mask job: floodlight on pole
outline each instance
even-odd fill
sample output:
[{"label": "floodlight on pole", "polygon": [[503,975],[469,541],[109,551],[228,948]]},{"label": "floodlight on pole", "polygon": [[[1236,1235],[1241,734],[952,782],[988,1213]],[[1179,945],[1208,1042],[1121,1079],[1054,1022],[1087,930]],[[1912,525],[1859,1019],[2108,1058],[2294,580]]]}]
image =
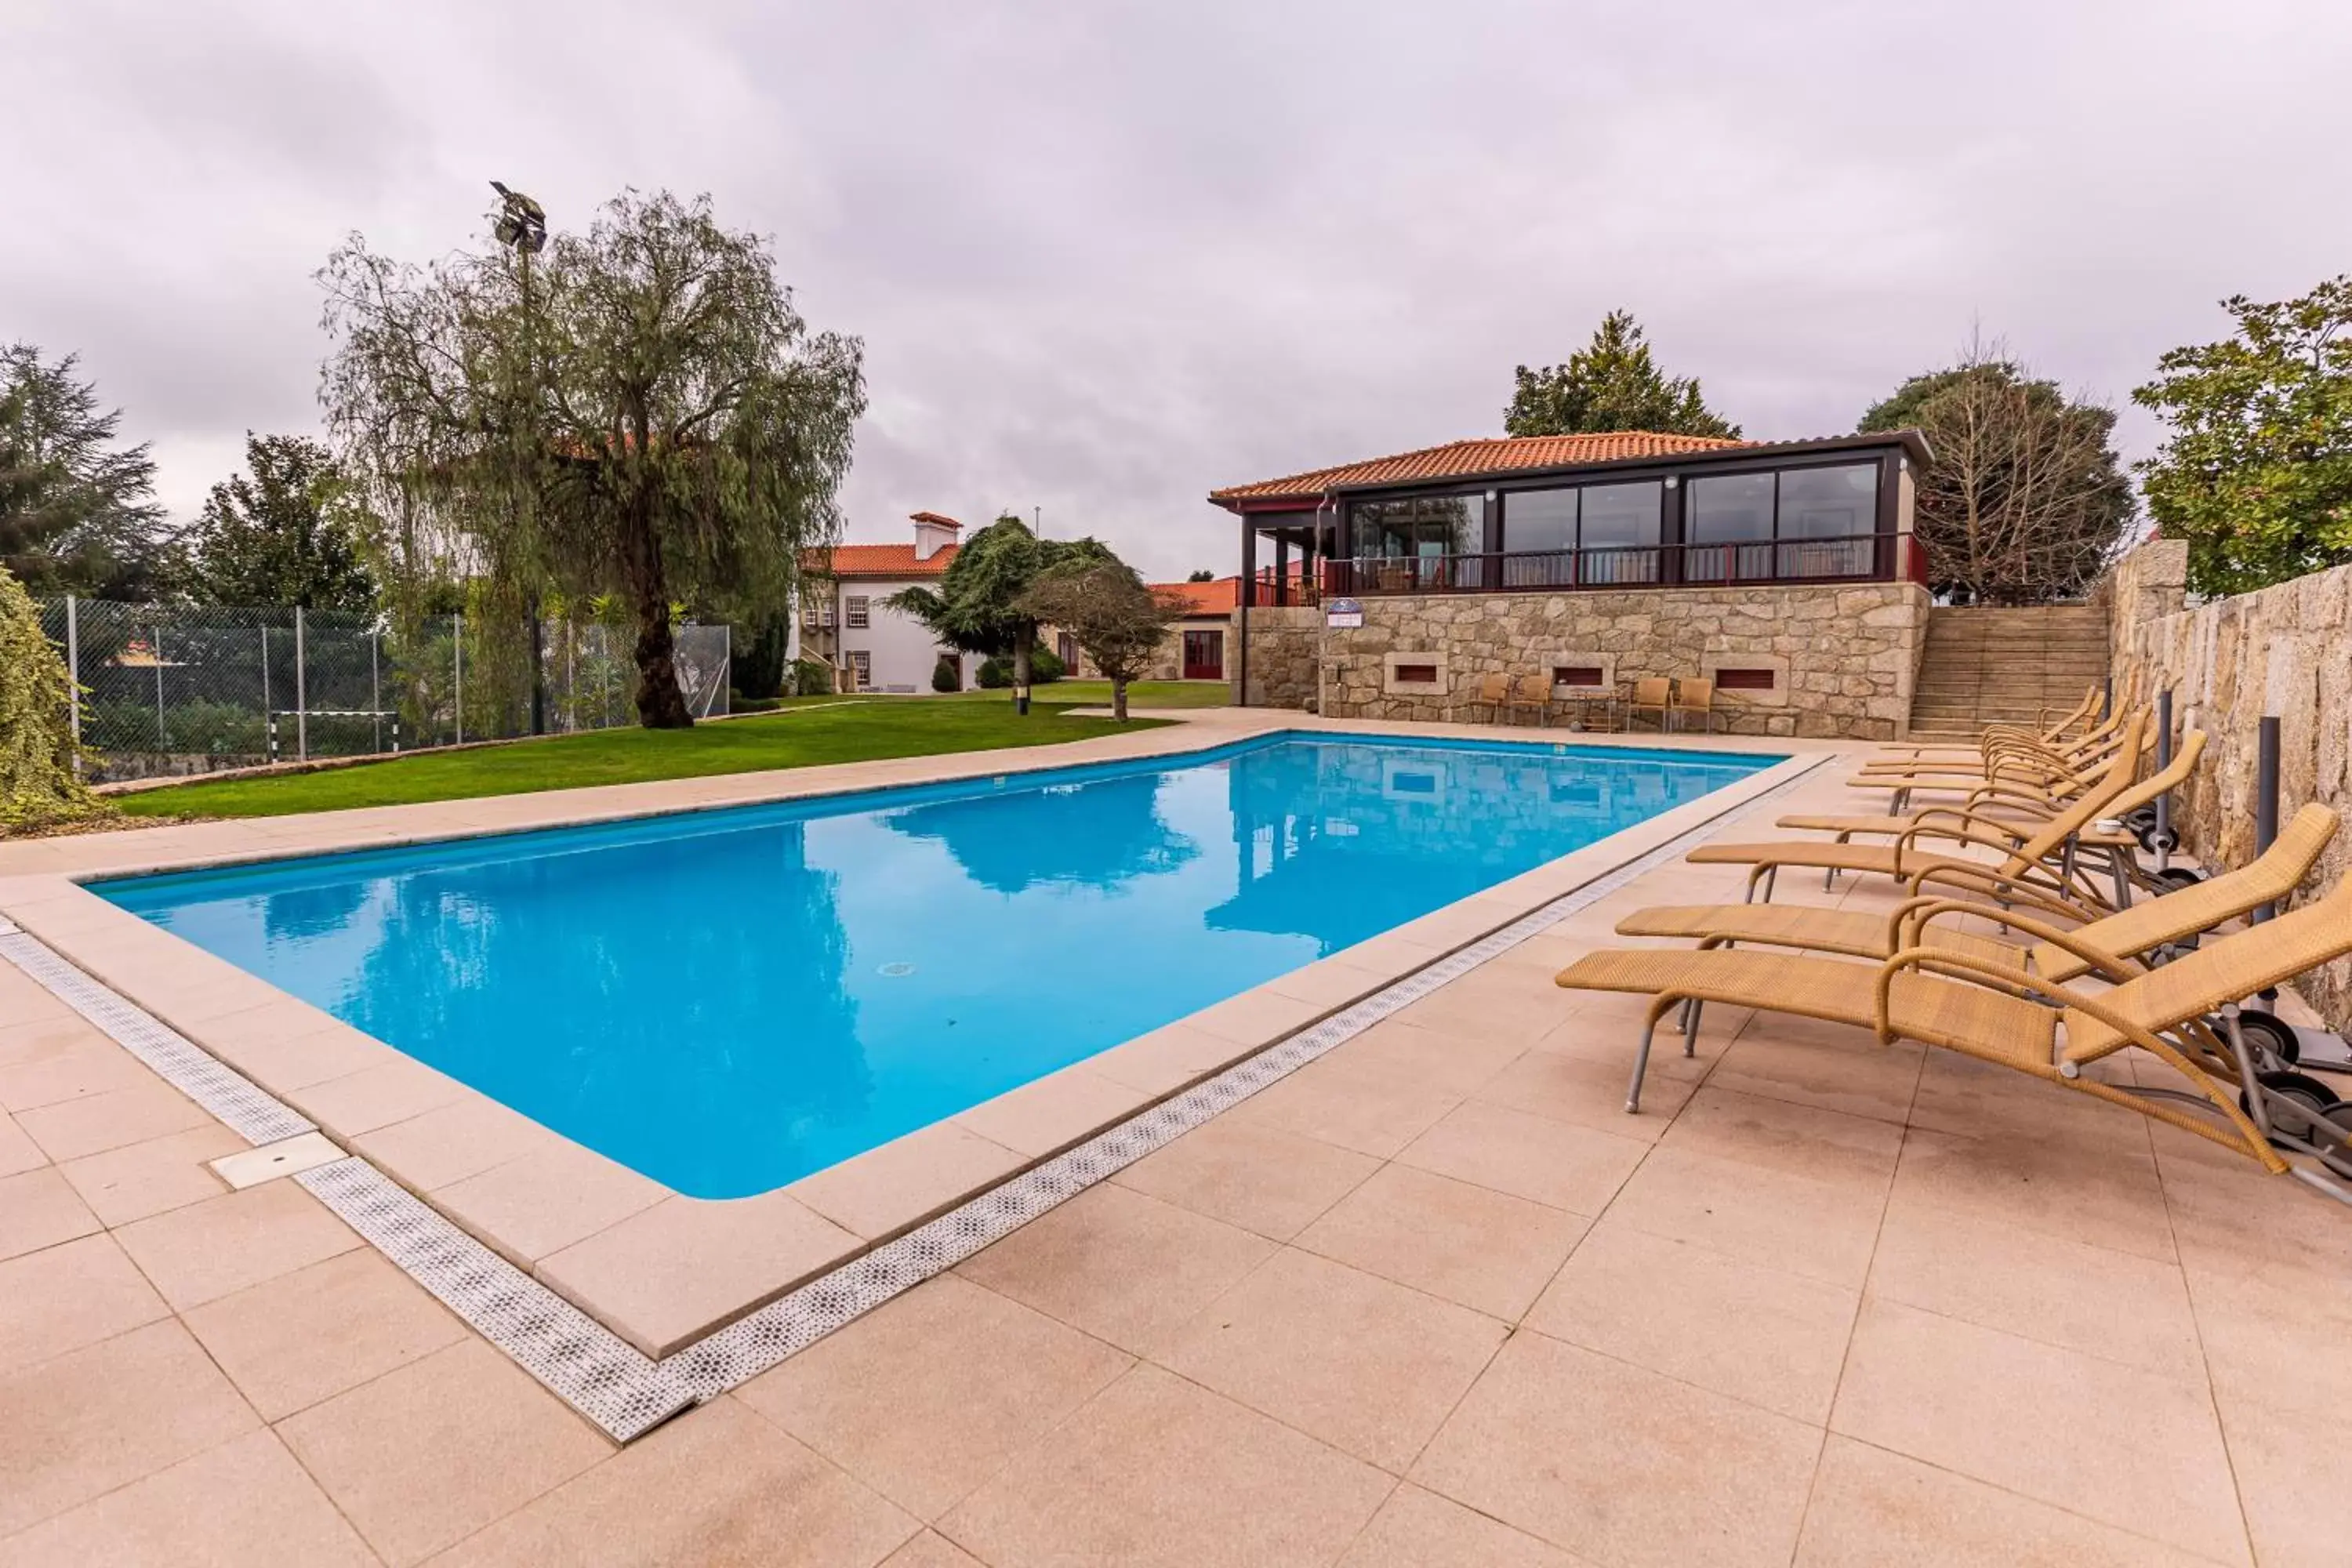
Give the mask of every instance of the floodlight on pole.
[{"label": "floodlight on pole", "polygon": [[[520,268],[527,361],[535,404],[538,361],[530,318],[530,258],[546,247],[547,237],[546,214],[538,202],[494,179],[489,184],[501,198],[502,209],[492,232],[499,244],[515,249]],[[531,734],[538,735],[547,732],[541,598],[534,585],[530,605],[532,669],[531,694]]]},{"label": "floodlight on pole", "polygon": [[502,199],[502,213],[494,228],[494,235],[500,245],[512,247],[523,255],[535,254],[543,249],[547,239],[546,216],[542,207],[527,195],[509,189],[501,182],[494,180],[489,183]]}]

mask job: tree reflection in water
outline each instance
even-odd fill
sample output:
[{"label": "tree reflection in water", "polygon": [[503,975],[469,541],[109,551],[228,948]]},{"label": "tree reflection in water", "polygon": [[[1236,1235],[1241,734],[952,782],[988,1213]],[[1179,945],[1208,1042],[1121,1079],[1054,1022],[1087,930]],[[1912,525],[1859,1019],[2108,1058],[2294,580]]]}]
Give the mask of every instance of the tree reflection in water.
[{"label": "tree reflection in water", "polygon": [[[1158,811],[1159,778],[1145,775],[928,804],[892,813],[885,819],[894,830],[909,837],[940,842],[969,878],[998,893],[1013,896],[1040,884],[1068,884],[1108,889],[1145,875],[1174,870],[1201,853],[1192,839],[1170,828]],[[1083,812],[1066,809],[1076,787],[1083,787],[1087,804]]]}]

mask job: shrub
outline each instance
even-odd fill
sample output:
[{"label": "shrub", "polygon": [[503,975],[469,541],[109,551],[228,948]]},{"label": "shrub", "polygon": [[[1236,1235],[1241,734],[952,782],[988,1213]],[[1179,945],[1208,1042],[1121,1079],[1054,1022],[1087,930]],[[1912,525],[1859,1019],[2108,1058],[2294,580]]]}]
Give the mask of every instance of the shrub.
[{"label": "shrub", "polygon": [[784,705],[781,697],[746,697],[740,694],[730,696],[730,711],[740,713],[757,713],[780,710]]},{"label": "shrub", "polygon": [[37,607],[13,575],[0,568],[0,834],[101,816],[111,809],[90,793],[74,770],[78,750],[70,729],[68,674],[61,657],[43,634]]},{"label": "shrub", "polygon": [[1059,656],[1043,646],[1034,648],[1031,657],[1032,685],[1048,684],[1060,680],[1066,673],[1066,668]]},{"label": "shrub", "polygon": [[933,690],[941,694],[958,692],[961,688],[960,666],[956,659],[943,656],[936,662],[930,683]]},{"label": "shrub", "polygon": [[831,695],[835,690],[832,667],[818,659],[804,658],[798,661],[795,668],[794,689],[797,695],[807,697]]},{"label": "shrub", "polygon": [[1000,657],[993,656],[982,661],[976,673],[976,685],[984,689],[1002,689],[1011,685],[1010,660]]}]

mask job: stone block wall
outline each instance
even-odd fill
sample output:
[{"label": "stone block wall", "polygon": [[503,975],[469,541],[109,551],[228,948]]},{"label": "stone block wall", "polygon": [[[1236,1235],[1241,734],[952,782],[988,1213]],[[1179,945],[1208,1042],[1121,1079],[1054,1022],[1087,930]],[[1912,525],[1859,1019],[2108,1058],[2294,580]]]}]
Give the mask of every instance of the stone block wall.
[{"label": "stone block wall", "polygon": [[[2252,593],[2185,607],[2185,545],[2156,540],[2123,559],[2103,586],[2111,612],[2116,679],[2140,672],[2149,695],[2172,690],[2177,723],[2208,731],[2209,748],[2198,775],[2174,798],[2174,816],[2187,849],[2209,865],[2241,866],[2254,856],[2255,778],[2260,719],[2271,713],[2281,718],[2281,821],[2315,799],[2335,808],[2345,824],[2298,898],[2324,893],[2352,868],[2352,566],[2336,568]],[[2352,1025],[2352,961],[2333,965],[2298,989],[2339,1029]]]},{"label": "stone block wall", "polygon": [[[1773,668],[1786,674],[1774,692],[1717,692],[1728,728],[1748,733],[1877,739],[1898,738],[1906,728],[1929,605],[1927,591],[1911,583],[1379,597],[1364,599],[1365,626],[1329,633],[1329,709],[1333,717],[1433,721],[1469,716],[1481,677],[1605,662],[1620,682],[1650,677],[1695,677],[1723,665]],[[1257,607],[1249,611],[1249,702],[1254,705],[1311,709],[1316,700],[1319,609]],[[1440,664],[1444,678],[1439,691],[1407,690],[1393,677],[1400,662]]]}]

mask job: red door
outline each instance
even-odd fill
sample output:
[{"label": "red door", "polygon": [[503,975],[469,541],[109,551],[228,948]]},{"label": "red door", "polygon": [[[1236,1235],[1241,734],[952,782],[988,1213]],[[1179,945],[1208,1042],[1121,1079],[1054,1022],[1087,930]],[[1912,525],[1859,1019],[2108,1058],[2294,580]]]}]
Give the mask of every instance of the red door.
[{"label": "red door", "polygon": [[1223,665],[1223,632],[1218,630],[1187,630],[1183,634],[1181,675],[1184,679],[1223,679],[1224,676]]}]

